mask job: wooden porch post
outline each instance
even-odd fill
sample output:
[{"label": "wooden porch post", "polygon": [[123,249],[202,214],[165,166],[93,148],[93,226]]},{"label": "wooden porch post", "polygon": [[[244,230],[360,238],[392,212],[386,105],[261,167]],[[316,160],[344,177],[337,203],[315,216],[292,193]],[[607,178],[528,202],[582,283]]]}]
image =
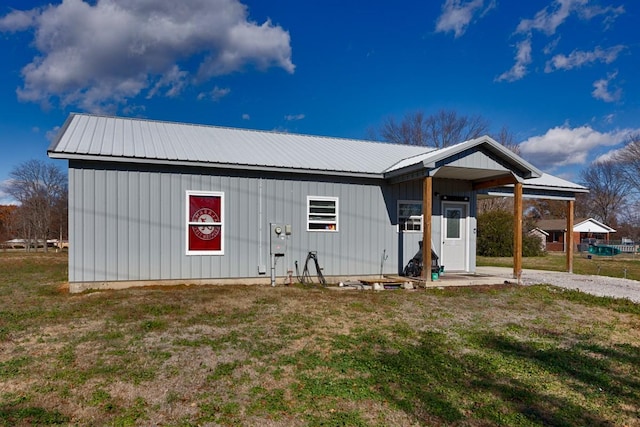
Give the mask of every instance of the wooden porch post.
[{"label": "wooden porch post", "polygon": [[523,205],[522,200],[523,188],[522,183],[516,182],[514,185],[514,227],[513,266],[513,277],[517,279],[519,285],[522,272],[522,234],[523,222],[522,218],[523,214]]},{"label": "wooden porch post", "polygon": [[423,191],[422,210],[423,212],[422,261],[423,266],[421,275],[423,279],[431,281],[431,272],[432,256],[431,252],[432,226],[432,176],[428,176],[424,178],[423,185]]},{"label": "wooden porch post", "polygon": [[574,223],[574,200],[567,201],[567,209],[566,214],[567,220],[566,229],[567,229],[565,242],[566,248],[565,250],[566,254],[566,269],[568,273],[573,273],[573,265],[574,243],[574,235],[573,231]]}]

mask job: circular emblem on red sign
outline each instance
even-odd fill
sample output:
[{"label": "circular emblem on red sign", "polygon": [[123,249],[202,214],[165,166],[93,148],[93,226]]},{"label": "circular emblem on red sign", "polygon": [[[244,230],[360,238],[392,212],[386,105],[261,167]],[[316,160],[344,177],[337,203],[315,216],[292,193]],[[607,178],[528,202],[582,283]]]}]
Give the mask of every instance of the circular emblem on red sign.
[{"label": "circular emblem on red sign", "polygon": [[216,212],[209,208],[201,208],[194,213],[191,219],[191,222],[198,222],[207,223],[207,225],[193,227],[194,234],[199,238],[203,240],[211,240],[218,236],[220,232],[220,226],[212,224],[221,222]]}]

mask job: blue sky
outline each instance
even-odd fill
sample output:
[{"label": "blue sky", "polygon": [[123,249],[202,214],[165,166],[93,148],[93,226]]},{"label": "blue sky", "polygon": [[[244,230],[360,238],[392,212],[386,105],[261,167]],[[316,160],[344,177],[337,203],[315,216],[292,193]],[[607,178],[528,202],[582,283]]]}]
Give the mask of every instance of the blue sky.
[{"label": "blue sky", "polygon": [[[0,183],[6,180],[14,167],[30,159],[47,160],[46,148],[70,112],[83,112],[352,138],[366,138],[368,128],[380,126],[386,118],[421,110],[429,114],[444,108],[466,115],[480,115],[489,120],[495,133],[505,125],[516,136],[523,157],[546,172],[574,181],[589,163],[617,149],[631,133],[640,132],[640,1],[556,0],[520,1],[505,0],[371,1],[205,0],[46,0],[5,0],[0,7],[0,47],[3,59],[0,68]],[[0,191],[0,204],[12,201]]]}]

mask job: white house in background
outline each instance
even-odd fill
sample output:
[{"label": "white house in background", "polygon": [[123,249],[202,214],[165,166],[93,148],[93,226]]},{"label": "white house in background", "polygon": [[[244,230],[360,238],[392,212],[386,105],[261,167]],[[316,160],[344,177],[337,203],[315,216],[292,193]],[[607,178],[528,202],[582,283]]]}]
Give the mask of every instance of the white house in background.
[{"label": "white house in background", "polygon": [[[605,243],[609,241],[611,233],[616,233],[615,229],[592,218],[576,219],[573,229],[573,240],[576,246],[584,241],[591,240],[593,244],[595,241]],[[547,232],[546,245],[547,251],[565,251],[567,238],[566,232],[567,230],[565,219],[550,219],[546,220],[541,220],[537,222],[536,227]]]},{"label": "white house in background", "polygon": [[546,245],[547,247],[547,239],[549,235],[549,233],[537,227],[531,229],[528,233],[529,236],[532,236],[539,240],[540,249],[543,251],[547,250]]},{"label": "white house in background", "polygon": [[418,249],[420,240],[426,239],[448,272],[475,272],[476,248],[476,204],[478,191],[517,184],[527,197],[547,197],[570,201],[586,188],[545,174],[487,136],[440,149],[366,141],[80,114],[71,114],[47,152],[50,158],[69,160],[69,278],[71,292],[90,288],[121,287],[151,284],[218,283],[269,283],[272,275],[280,279],[302,267],[310,251],[314,252],[327,278],[399,274]]}]

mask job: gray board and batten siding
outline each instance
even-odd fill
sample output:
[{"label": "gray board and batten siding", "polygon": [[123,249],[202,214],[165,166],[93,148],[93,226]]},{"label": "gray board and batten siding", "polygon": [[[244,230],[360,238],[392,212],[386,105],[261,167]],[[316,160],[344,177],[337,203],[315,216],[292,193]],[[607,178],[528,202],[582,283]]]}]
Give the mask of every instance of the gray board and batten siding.
[{"label": "gray board and batten siding", "polygon": [[[219,279],[241,279],[268,284],[271,263],[269,237],[271,223],[292,225],[285,256],[276,263],[279,283],[297,263],[301,271],[308,251],[316,251],[324,274],[335,277],[398,274],[417,250],[423,232],[398,230],[398,202],[422,201],[422,180],[427,172],[434,174],[432,240],[436,254],[440,248],[441,208],[439,194],[467,200],[469,248],[468,271],[475,270],[475,227],[476,195],[472,188],[473,181],[508,172],[526,179],[539,177],[546,184],[545,175],[486,136],[437,151],[431,148],[352,140],[79,114],[72,114],[48,150],[49,157],[69,160],[69,283],[94,287],[121,282],[172,281],[182,283],[214,283]],[[223,193],[224,250],[222,255],[187,254],[187,200],[189,190]],[[337,231],[307,230],[308,196],[336,198],[338,210]],[[572,185],[562,189],[570,193],[583,187]]]},{"label": "gray board and batten siding", "polygon": [[[422,233],[399,233],[397,225],[397,200],[421,200],[421,181],[387,185],[382,178],[382,171],[406,156],[431,150],[417,147],[401,147],[398,151],[388,144],[367,143],[364,152],[361,141],[311,137],[296,142],[303,151],[315,144],[314,152],[292,154],[289,146],[280,148],[281,139],[291,139],[292,135],[95,116],[75,115],[66,123],[63,137],[50,149],[69,158],[69,212],[70,254],[69,281],[73,283],[241,278],[262,278],[270,266],[269,223],[291,224],[292,232],[287,241],[287,252],[283,260],[278,260],[277,275],[284,276],[298,264],[302,270],[308,251],[316,251],[325,276],[368,275],[380,272],[381,265],[385,274],[397,274],[416,251]],[[198,190],[224,192],[224,255],[186,255],[185,192]],[[307,231],[307,196],[336,197],[339,203],[337,232]],[[203,145],[202,139],[210,140],[214,148]],[[334,144],[340,144],[343,149],[338,156]],[[276,167],[279,159],[287,167]],[[284,157],[274,155],[280,149]],[[388,258],[382,263],[383,252]],[[260,149],[261,143],[269,149]]]},{"label": "gray board and batten siding", "polygon": [[[260,277],[259,266],[270,266],[269,241],[269,223],[290,224],[293,232],[287,241],[287,251],[283,260],[278,260],[277,276],[286,276],[288,270],[295,271],[295,260],[302,269],[308,251],[316,251],[324,274],[328,276],[369,275],[380,272],[381,263],[385,274],[398,274],[418,249],[422,233],[399,232],[397,225],[397,200],[421,200],[422,190],[420,181],[391,185],[364,179],[301,179],[295,176],[284,177],[271,173],[244,173],[168,167],[162,168],[129,164],[128,168],[78,164],[71,160],[69,168],[70,200],[69,219],[71,239],[69,281],[75,282],[174,280]],[[224,256],[185,255],[185,194],[189,189],[224,192],[225,219]],[[339,202],[338,231],[307,231],[307,196],[336,197]],[[464,182],[449,181],[449,193]],[[439,233],[439,222],[434,221],[434,237]],[[389,258],[381,262],[383,253]]]}]

